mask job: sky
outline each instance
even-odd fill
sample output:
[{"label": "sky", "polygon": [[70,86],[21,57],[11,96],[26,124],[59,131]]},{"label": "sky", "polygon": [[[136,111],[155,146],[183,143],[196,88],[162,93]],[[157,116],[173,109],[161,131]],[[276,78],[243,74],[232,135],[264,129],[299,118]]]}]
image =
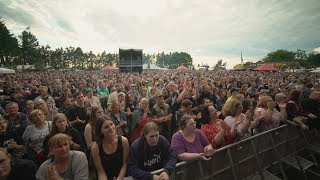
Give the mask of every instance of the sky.
[{"label": "sky", "polygon": [[0,17],[5,23],[7,27],[13,34],[18,35],[28,26],[41,45],[49,45],[54,49],[60,47],[80,47],[86,52],[92,51],[97,54],[104,51],[112,53],[117,53],[119,48],[128,48],[143,49],[144,53],[152,54],[159,52],[186,52],[190,54],[195,65],[200,64],[215,65],[220,58],[227,63],[227,67],[231,68],[236,64],[240,63],[240,55],[242,50],[244,62],[249,61],[254,62],[260,60],[270,52],[280,49],[294,51],[302,49],[309,53],[315,50],[320,52],[320,0],[314,0],[228,0],[126,0],[6,0],[0,0]]}]

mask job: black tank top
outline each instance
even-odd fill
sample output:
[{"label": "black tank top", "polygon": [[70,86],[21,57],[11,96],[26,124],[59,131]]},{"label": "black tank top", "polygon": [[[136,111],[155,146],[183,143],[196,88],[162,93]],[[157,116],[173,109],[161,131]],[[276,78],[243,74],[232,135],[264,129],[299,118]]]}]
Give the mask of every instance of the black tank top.
[{"label": "black tank top", "polygon": [[99,152],[102,164],[105,171],[107,175],[107,178],[112,180],[114,178],[112,177],[117,177],[120,172],[122,166],[123,158],[123,154],[122,137],[120,136],[118,136],[118,143],[117,148],[115,152],[111,154],[106,154],[103,149],[102,145],[99,146]]}]

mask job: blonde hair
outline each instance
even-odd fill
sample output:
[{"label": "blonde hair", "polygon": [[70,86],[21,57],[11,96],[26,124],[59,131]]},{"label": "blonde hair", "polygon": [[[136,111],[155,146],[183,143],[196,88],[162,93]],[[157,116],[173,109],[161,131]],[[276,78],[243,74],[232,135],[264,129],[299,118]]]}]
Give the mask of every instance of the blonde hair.
[{"label": "blonde hair", "polygon": [[147,98],[143,98],[140,100],[140,104],[143,103],[149,103],[149,100]]},{"label": "blonde hair", "polygon": [[54,135],[49,139],[48,143],[48,147],[49,149],[62,145],[67,142],[69,143],[71,141],[71,137],[65,134],[61,133],[58,133]]},{"label": "blonde hair", "polygon": [[234,99],[230,99],[230,100],[226,102],[222,109],[222,113],[224,117],[231,116],[233,116],[234,117],[236,113],[237,109],[241,104],[242,106],[242,103],[238,100]]},{"label": "blonde hair", "polygon": [[[118,100],[112,101],[112,103],[111,104],[110,107],[108,108],[109,111],[111,112],[116,113],[114,111],[115,110],[115,106],[117,103],[120,104],[120,102]],[[111,108],[109,109],[109,108]]]},{"label": "blonde hair", "polygon": [[43,115],[44,116],[45,116],[44,112],[42,110],[38,109],[33,109],[35,110],[32,110],[29,116],[29,119],[31,123],[33,123],[33,119],[38,113],[42,113]]},{"label": "blonde hair", "polygon": [[265,95],[267,96],[260,96],[257,104],[257,107],[263,108],[267,108],[267,104],[270,99],[272,100],[271,96]]},{"label": "blonde hair", "polygon": [[275,95],[275,101],[277,102],[285,98],[287,98],[287,96],[283,93],[279,93]]}]

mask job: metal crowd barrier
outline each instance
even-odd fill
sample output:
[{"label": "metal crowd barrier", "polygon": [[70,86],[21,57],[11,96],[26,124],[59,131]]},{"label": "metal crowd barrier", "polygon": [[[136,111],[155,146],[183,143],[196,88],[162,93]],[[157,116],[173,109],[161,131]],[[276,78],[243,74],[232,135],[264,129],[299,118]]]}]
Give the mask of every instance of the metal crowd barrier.
[{"label": "metal crowd barrier", "polygon": [[[320,174],[308,169],[311,167],[318,164],[314,155],[311,153],[313,161],[308,160],[298,155],[299,151],[312,149],[314,153],[320,154],[320,144],[314,144],[314,142],[319,142],[319,139],[315,139],[314,131],[307,133],[295,127],[284,125],[279,127],[256,135],[232,144],[226,146],[216,150],[210,161],[203,161],[181,162],[177,164],[174,172],[170,175],[170,179],[177,180],[187,180],[208,179],[221,180],[260,179],[288,179],[284,168],[290,166],[297,169],[303,173],[305,179],[307,179],[306,172],[310,172],[320,177]],[[271,166],[275,167],[280,171],[277,176],[266,170]],[[162,169],[152,172],[154,174],[160,174]]]}]

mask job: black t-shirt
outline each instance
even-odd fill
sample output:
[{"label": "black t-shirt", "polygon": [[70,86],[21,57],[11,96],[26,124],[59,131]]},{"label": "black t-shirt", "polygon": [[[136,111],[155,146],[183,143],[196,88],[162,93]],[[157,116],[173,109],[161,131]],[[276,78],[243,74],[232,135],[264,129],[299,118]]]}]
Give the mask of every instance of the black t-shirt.
[{"label": "black t-shirt", "polygon": [[79,133],[83,134],[84,133],[85,125],[86,125],[88,121],[88,117],[86,107],[82,107],[74,106],[69,109],[69,110],[66,114],[66,115],[68,118],[70,122],[71,122],[77,119],[77,116],[80,120],[84,120],[87,122],[84,124],[77,124],[73,126],[73,127],[79,131]]}]

